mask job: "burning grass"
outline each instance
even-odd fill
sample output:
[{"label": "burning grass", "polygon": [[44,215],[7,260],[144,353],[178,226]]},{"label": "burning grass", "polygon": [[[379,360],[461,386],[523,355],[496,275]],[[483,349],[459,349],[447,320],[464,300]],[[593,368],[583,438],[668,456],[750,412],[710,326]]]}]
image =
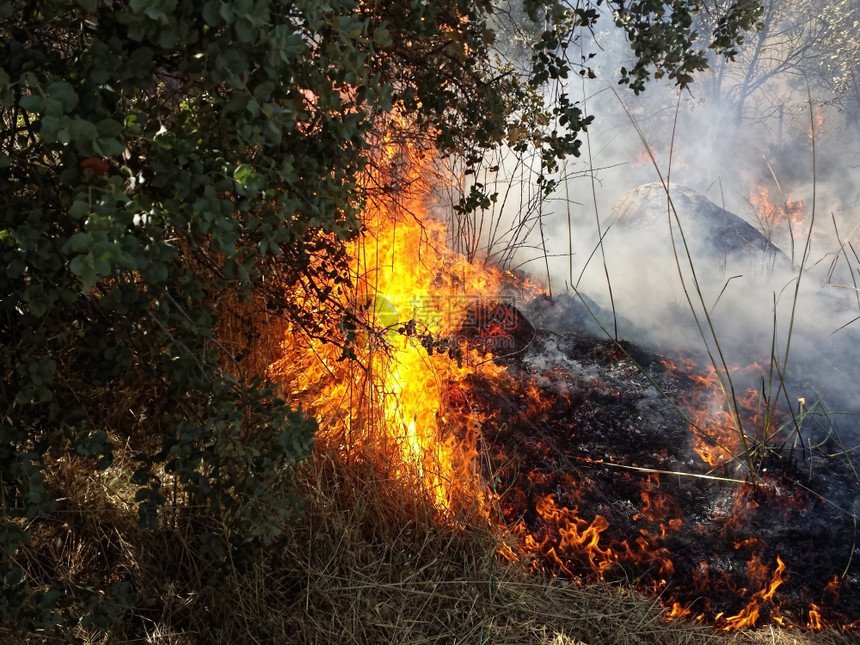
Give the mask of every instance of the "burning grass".
[{"label": "burning grass", "polygon": [[[382,474],[367,463],[347,464],[336,451],[318,449],[313,460],[297,472],[304,512],[292,518],[280,540],[263,556],[217,571],[201,554],[195,540],[195,523],[206,517],[186,508],[172,525],[155,534],[137,531],[133,509],[121,501],[122,484],[116,479],[73,481],[65,468],[53,473],[54,482],[67,495],[68,522],[40,535],[26,554],[35,566],[70,566],[65,575],[70,584],[81,584],[83,568],[90,575],[125,575],[142,601],[135,607],[126,607],[112,642],[189,644],[206,643],[465,643],[581,645],[732,645],[741,643],[840,645],[852,642],[851,637],[832,632],[774,629],[728,635],[684,619],[668,623],[659,600],[638,594],[629,585],[587,584],[532,574],[525,566],[498,557],[499,545],[513,545],[514,536],[478,515],[440,518],[435,502],[416,498],[414,488]],[[88,643],[106,642],[106,634],[95,625],[81,626],[66,638]],[[62,538],[66,562],[50,546]],[[36,633],[28,642],[42,642]]]},{"label": "burning grass", "polygon": [[333,454],[318,454],[313,465],[303,472],[302,483],[307,505],[303,520],[292,530],[279,557],[260,563],[242,579],[249,588],[243,595],[261,599],[247,623],[264,628],[270,642],[345,643],[525,643],[633,645],[761,643],[826,645],[849,642],[843,635],[820,633],[810,636],[799,630],[729,635],[715,633],[710,627],[682,620],[668,623],[659,601],[637,594],[624,585],[583,585],[531,574],[520,565],[500,559],[496,553],[500,543],[510,542],[511,536],[476,517],[470,525],[462,515],[457,523],[440,522],[433,505],[416,505],[414,491],[392,480],[376,478],[365,466],[349,466]]},{"label": "burning grass", "polygon": [[[630,363],[626,381],[601,373],[625,362],[610,344],[585,343],[599,354],[589,368],[599,375],[587,380],[575,374],[575,353],[558,352],[559,363],[548,370],[531,370],[518,356],[533,340],[521,341],[515,315],[499,317],[508,328],[497,334],[492,325],[467,325],[464,321],[477,311],[511,311],[482,304],[465,308],[471,297],[497,298],[502,279],[494,270],[468,263],[446,249],[444,232],[430,219],[420,191],[370,203],[365,233],[350,253],[354,260],[353,287],[341,304],[355,319],[346,328],[352,361],[343,361],[336,343],[302,343],[300,334],[287,332],[282,347],[284,358],[272,364],[270,374],[321,421],[320,443],[324,453],[338,455],[342,463],[366,469],[368,480],[396,482],[412,493],[399,501],[411,512],[431,507],[433,520],[457,533],[480,524],[491,534],[513,532],[495,548],[509,560],[539,573],[597,585],[612,580],[660,598],[671,616],[695,618],[731,632],[770,623],[801,625],[819,625],[818,605],[808,606],[808,591],[797,591],[790,610],[777,594],[789,578],[785,561],[747,527],[743,511],[733,511],[720,520],[718,508],[705,509],[712,495],[726,496],[722,487],[694,493],[698,506],[682,514],[680,504],[685,487],[665,487],[657,476],[617,477],[617,467],[644,465],[642,471],[687,472],[689,465],[677,449],[686,445],[691,426],[701,433],[696,450],[707,467],[734,465],[746,439],[734,418],[712,420],[711,404],[688,425],[674,423],[670,441],[639,429],[652,423],[633,418],[642,396],[626,390],[640,366]],[[420,156],[407,148],[391,158],[413,160],[399,186],[421,186]],[[520,347],[501,363],[481,350],[489,339]],[[768,422],[751,439],[762,445],[773,433]],[[710,379],[690,376],[691,387],[707,390]],[[407,517],[388,519],[391,527],[409,526]],[[346,506],[367,506],[367,499],[358,496]],[[620,480],[636,489],[630,498]],[[633,512],[618,511],[627,502]],[[718,450],[704,450],[706,442]]]}]

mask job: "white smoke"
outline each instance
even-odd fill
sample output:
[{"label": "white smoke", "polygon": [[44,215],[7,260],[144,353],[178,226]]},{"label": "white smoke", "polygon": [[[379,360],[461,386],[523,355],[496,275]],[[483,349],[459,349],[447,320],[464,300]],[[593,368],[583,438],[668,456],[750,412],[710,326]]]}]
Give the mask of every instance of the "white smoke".
[{"label": "white smoke", "polygon": [[[597,79],[572,79],[564,90],[597,118],[589,130],[582,157],[563,168],[569,178],[540,208],[540,226],[532,227],[528,243],[518,247],[513,263],[550,282],[553,294],[580,292],[600,305],[600,320],[608,332],[660,351],[712,347],[718,342],[728,364],[775,361],[796,386],[798,396],[809,387],[811,397],[828,396],[834,406],[858,406],[860,371],[860,302],[856,286],[860,284],[860,179],[857,129],[849,126],[848,116],[833,105],[832,97],[787,73],[774,75],[738,107],[738,83],[747,78],[750,56],[740,55],[737,63],[720,63],[717,70],[701,74],[689,91],[680,91],[663,81],[653,82],[640,97],[617,84],[618,69],[629,62],[629,50],[615,30],[582,47],[599,48]],[[669,232],[672,212],[666,205],[646,221],[613,222],[613,208],[631,189],[661,180],[675,198],[691,190],[745,220],[786,254],[781,260],[727,258],[724,253],[707,254],[699,247],[692,256],[697,284],[676,230],[674,249]],[[768,214],[754,199],[765,191],[775,211]],[[512,222],[523,213],[514,207],[493,215]],[[786,204],[795,217],[793,224],[781,212]],[[700,233],[690,229],[691,245]],[[789,366],[782,365],[788,348]]]}]

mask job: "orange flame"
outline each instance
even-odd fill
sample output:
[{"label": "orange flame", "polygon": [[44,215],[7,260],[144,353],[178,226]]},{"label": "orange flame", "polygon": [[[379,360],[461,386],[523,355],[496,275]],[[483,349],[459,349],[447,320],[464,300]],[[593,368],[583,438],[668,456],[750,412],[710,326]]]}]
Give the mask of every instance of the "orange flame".
[{"label": "orange flame", "polygon": [[641,498],[643,502],[640,512],[633,516],[634,521],[641,519],[657,524],[660,531],[660,537],[664,538],[670,533],[680,531],[683,524],[679,504],[673,497],[660,488],[659,476],[655,474],[649,474],[642,484]]},{"label": "orange flame", "polygon": [[[783,576],[787,567],[778,555],[776,558],[777,566],[769,583],[758,591],[754,593],[747,605],[737,615],[725,618],[726,625],[724,629],[728,631],[735,631],[741,629],[755,627],[763,608],[762,603],[772,603],[777,590],[785,580]],[[761,573],[761,563],[755,554],[748,566],[757,573]],[[774,607],[771,613],[771,618],[775,620],[778,618],[777,607]]]},{"label": "orange flame", "polygon": [[822,108],[820,105],[815,106],[813,122],[810,123],[809,134],[809,138],[812,139],[820,138],[822,134],[824,122],[824,118]]},{"label": "orange flame", "polygon": [[271,378],[284,386],[289,396],[321,422],[317,441],[336,448],[346,460],[363,460],[382,470],[383,476],[412,484],[417,493],[426,494],[442,512],[481,504],[481,491],[474,465],[480,419],[466,425],[469,437],[454,432],[451,414],[445,405],[448,381],[462,381],[482,363],[482,371],[501,371],[474,351],[449,343],[450,352],[427,350],[427,340],[451,338],[479,294],[483,297],[496,295],[500,281],[499,272],[471,263],[446,248],[444,226],[429,217],[429,186],[421,178],[430,172],[429,157],[414,142],[395,142],[391,136],[382,139],[368,185],[388,187],[371,196],[363,213],[363,231],[348,247],[352,273],[350,283],[332,291],[331,301],[320,314],[328,318],[325,329],[315,335],[296,327],[289,329],[282,342],[282,358],[268,367]]},{"label": "orange flame", "polygon": [[771,200],[767,186],[756,186],[750,192],[749,201],[752,206],[757,221],[764,235],[769,239],[782,225],[788,225],[791,235],[797,235],[803,228],[805,220],[804,205],[801,200],[792,200],[789,194],[780,205]]},{"label": "orange flame", "polygon": [[[694,385],[687,393],[681,404],[689,418],[694,450],[707,465],[714,467],[722,466],[743,452],[745,443],[772,440],[781,417],[775,410],[766,410],[760,392],[751,388],[746,390],[745,395],[734,398],[727,384],[728,378],[724,378],[724,372],[716,370],[713,365],[708,365],[703,374],[692,360],[673,361],[665,359],[661,362],[670,372],[690,379]],[[745,367],[733,366],[728,369],[730,378],[752,375],[760,375],[765,372],[760,365],[754,363]]]},{"label": "orange flame", "polygon": [[538,544],[531,535],[527,535],[525,541],[527,550],[542,553],[557,565],[569,576],[573,577],[581,572],[571,570],[570,566],[575,561],[577,565],[586,568],[586,572],[597,574],[597,579],[602,579],[605,570],[617,560],[611,549],[601,546],[600,541],[601,535],[609,526],[608,520],[598,514],[591,523],[579,517],[577,510],[557,505],[553,496],[549,495],[537,501],[536,510],[539,516],[558,530],[558,537],[548,536]]},{"label": "orange flame", "polygon": [[814,630],[819,631],[823,629],[820,612],[820,607],[814,603],[810,603],[810,608],[808,614],[809,618],[807,623],[807,627]]},{"label": "orange flame", "polygon": [[[722,465],[731,460],[739,451],[741,444],[741,438],[739,434],[740,423],[737,417],[726,403],[726,394],[718,373],[713,366],[708,366],[705,374],[694,373],[689,365],[683,369],[688,372],[695,385],[690,397],[683,403],[691,422],[690,428],[693,439],[693,447],[705,463],[714,467]],[[663,364],[673,372],[677,372],[678,368],[673,362],[664,359]]]},{"label": "orange flame", "polygon": [[[269,375],[282,386],[292,401],[319,419],[318,442],[337,451],[345,461],[369,463],[384,480],[396,480],[433,503],[441,516],[450,517],[463,510],[477,511],[487,518],[491,495],[476,469],[478,438],[484,418],[470,412],[465,393],[469,376],[480,371],[497,382],[508,378],[506,372],[473,349],[450,342],[479,298],[497,295],[503,276],[490,268],[469,262],[447,247],[445,227],[430,218],[430,188],[421,178],[430,174],[429,159],[415,143],[381,140],[369,184],[396,187],[370,196],[363,213],[363,231],[347,248],[350,260],[350,284],[331,285],[331,300],[325,304],[294,298],[326,320],[321,330],[290,327],[281,342],[282,357],[269,366]],[[599,513],[586,520],[569,500],[584,494],[571,479],[565,507],[552,493],[536,500],[535,511],[544,524],[533,534],[523,520],[513,528],[522,552],[503,544],[499,555],[515,562],[524,553],[538,555],[566,576],[604,580],[618,564],[633,563],[653,572],[652,591],[663,594],[676,567],[671,554],[663,545],[668,535],[683,528],[679,503],[661,489],[659,475],[653,474],[642,483],[637,537],[624,541],[608,537],[609,521]],[[698,454],[711,466],[724,464],[740,451],[739,420],[724,406],[726,397],[715,369],[693,378],[699,392],[698,400],[688,402]],[[747,605],[735,615],[714,617],[727,631],[756,626],[764,611],[772,620],[781,621],[776,593],[786,579],[786,566],[778,555],[774,570],[762,561],[762,548],[754,540],[737,546],[753,550],[747,568],[750,589],[736,589]],[[553,404],[532,380],[521,391],[529,402],[525,415],[539,419]],[[731,518],[724,523],[742,522],[755,505],[742,485],[736,492]],[[712,571],[706,561],[693,573],[698,590],[708,593]],[[668,596],[669,617],[692,616],[692,610]],[[808,624],[820,626],[819,608],[812,604]],[[744,405],[753,409],[758,394],[751,390]],[[569,394],[561,388],[558,395],[565,399]]]}]

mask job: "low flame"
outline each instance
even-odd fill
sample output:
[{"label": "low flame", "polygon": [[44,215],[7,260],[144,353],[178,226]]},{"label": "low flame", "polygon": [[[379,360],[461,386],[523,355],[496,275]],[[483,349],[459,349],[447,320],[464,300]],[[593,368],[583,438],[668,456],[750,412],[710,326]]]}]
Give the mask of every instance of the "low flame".
[{"label": "low flame", "polygon": [[[761,589],[753,594],[747,605],[737,615],[725,618],[726,625],[725,630],[732,631],[756,626],[764,604],[772,604],[777,590],[785,581],[786,565],[778,555],[776,561],[777,565],[769,582]],[[764,572],[758,555],[754,555],[748,566],[752,578]],[[779,614],[775,606],[771,613],[771,619],[776,620]]]},{"label": "low flame", "polygon": [[742,396],[735,398],[729,385],[729,380],[764,374],[762,367],[756,363],[744,367],[732,366],[727,377],[709,364],[702,373],[693,360],[675,360],[663,359],[663,365],[673,374],[689,378],[694,384],[687,392],[681,406],[689,417],[693,448],[705,463],[712,467],[719,467],[734,459],[748,447],[747,443],[771,439],[779,420],[774,411],[765,409],[760,392],[749,387]]},{"label": "low flame", "polygon": [[808,615],[807,627],[814,630],[819,631],[823,629],[820,612],[820,607],[814,603],[811,603]]}]

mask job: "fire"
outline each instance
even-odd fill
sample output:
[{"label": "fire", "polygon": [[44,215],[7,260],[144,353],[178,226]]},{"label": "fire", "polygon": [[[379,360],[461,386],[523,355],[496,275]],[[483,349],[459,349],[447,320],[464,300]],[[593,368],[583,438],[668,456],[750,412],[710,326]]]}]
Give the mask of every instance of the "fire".
[{"label": "fire", "polygon": [[[714,366],[709,366],[704,374],[696,373],[693,362],[689,361],[680,369],[689,374],[695,385],[684,403],[684,407],[690,419],[690,428],[695,450],[704,462],[713,467],[721,466],[732,459],[740,450],[742,442],[740,434],[741,430],[740,420],[727,402],[727,389]],[[671,373],[679,373],[679,367],[672,361],[664,360],[663,363]]]},{"label": "fire", "polygon": [[454,432],[452,414],[445,405],[449,382],[460,382],[478,369],[488,372],[501,370],[473,350],[457,345],[453,336],[478,295],[493,297],[501,283],[498,271],[469,262],[446,248],[446,233],[442,224],[429,218],[429,186],[421,178],[430,172],[430,157],[413,142],[396,142],[389,135],[379,143],[375,169],[367,179],[369,199],[363,214],[363,231],[348,247],[351,283],[330,286],[330,300],[319,313],[327,318],[326,327],[315,334],[300,328],[288,329],[282,343],[282,358],[268,367],[270,376],[284,387],[289,397],[320,420],[318,442],[337,449],[346,461],[362,460],[382,471],[383,477],[405,482],[434,502],[440,513],[480,505],[483,487],[478,484],[474,464],[480,419],[456,426],[467,428],[466,434]]},{"label": "fire", "polygon": [[[753,594],[747,605],[737,615],[725,618],[726,625],[725,630],[732,631],[746,628],[755,627],[757,623],[765,604],[772,604],[777,590],[785,581],[786,565],[778,555],[776,561],[777,565],[769,582],[761,589]],[[754,554],[748,566],[753,576],[761,575],[763,571],[759,556]],[[775,618],[779,615],[773,613],[777,608],[773,608],[771,618]]]},{"label": "fire", "polygon": [[678,503],[675,499],[660,488],[659,476],[655,474],[649,474],[642,484],[641,497],[643,504],[639,512],[632,517],[634,521],[641,519],[658,524],[661,539],[666,537],[670,533],[680,531],[684,521],[680,518],[680,508]]},{"label": "fire", "polygon": [[828,600],[832,604],[838,601],[840,597],[840,587],[843,581],[838,575],[834,575],[830,581],[826,586],[824,590],[824,595]]},{"label": "fire", "polygon": [[[269,373],[293,402],[319,419],[318,445],[335,452],[344,462],[366,464],[383,482],[395,481],[417,497],[429,501],[439,517],[496,517],[489,509],[502,500],[483,483],[477,464],[485,424],[515,424],[517,415],[542,424],[557,423],[556,410],[578,397],[563,369],[517,382],[475,345],[458,338],[485,298],[492,300],[507,276],[449,250],[444,225],[429,217],[431,189],[422,178],[431,174],[431,154],[412,142],[396,142],[391,138],[382,140],[368,183],[383,189],[369,190],[360,237],[348,244],[350,282],[327,285],[325,303],[300,290],[291,297],[325,322],[320,328],[288,328],[281,343],[282,357],[269,366]],[[498,554],[511,561],[525,561],[541,572],[592,581],[635,580],[639,589],[661,596],[669,619],[685,616],[730,630],[754,627],[764,619],[781,622],[778,590],[788,579],[785,562],[777,555],[774,564],[762,543],[743,532],[753,522],[758,504],[752,483],[738,486],[723,517],[715,516],[713,541],[725,540],[742,555],[740,576],[709,555],[674,555],[669,548],[683,530],[706,531],[694,521],[685,524],[680,502],[661,487],[661,475],[654,471],[638,479],[626,478],[639,498],[624,518],[633,529],[625,538],[609,521],[620,513],[609,504],[587,511],[588,478],[569,471],[559,478],[536,468],[525,471],[535,495],[524,489],[512,492],[530,506],[529,515],[507,516],[516,545],[503,543]],[[717,369],[696,373],[692,363],[678,367],[667,362],[667,369],[688,374],[694,395],[682,404],[690,418],[695,450],[709,467],[723,466],[743,452],[745,440],[764,441],[769,435],[770,413],[762,414],[759,393],[750,389],[736,407],[726,405],[728,391]],[[512,393],[508,418],[494,418],[495,412],[474,404],[479,397],[471,389],[477,380]],[[718,612],[709,596],[716,587],[732,597],[731,611]],[[821,609],[813,603],[808,612],[809,627],[821,628]],[[691,589],[678,589],[679,572],[691,579]],[[550,458],[552,448],[539,446],[542,458]],[[497,308],[503,325],[509,310]],[[826,592],[838,596],[838,581]],[[757,365],[735,373],[756,372]],[[621,396],[607,389],[605,397]]]},{"label": "fire", "polygon": [[690,421],[690,430],[695,451],[705,463],[712,467],[722,466],[758,446],[774,440],[783,415],[776,410],[768,407],[761,392],[752,388],[746,388],[741,395],[733,395],[730,383],[748,382],[751,377],[761,377],[765,372],[759,364],[753,363],[745,367],[731,366],[726,372],[709,365],[701,371],[692,360],[673,360],[665,359],[661,362],[673,374],[689,379],[693,385],[685,394],[680,403]]},{"label": "fire", "polygon": [[762,185],[755,187],[750,191],[749,200],[759,227],[764,235],[769,239],[784,225],[788,226],[790,237],[802,232],[805,220],[804,205],[801,200],[792,200],[789,194],[782,203],[778,204],[771,200],[768,187]]},{"label": "fire", "polygon": [[821,138],[824,124],[824,118],[822,108],[820,105],[816,105],[814,111],[814,116],[809,129],[809,139]]},{"label": "fire", "polygon": [[[597,581],[624,579],[626,567],[633,566],[636,571],[648,572],[639,582],[643,590],[662,596],[667,610],[667,620],[688,617],[701,621],[708,617],[708,611],[697,613],[692,608],[698,601],[693,599],[704,596],[703,605],[707,610],[712,606],[708,596],[717,588],[724,588],[744,603],[739,612],[728,616],[722,612],[712,615],[711,620],[727,632],[756,627],[763,618],[781,624],[779,589],[787,579],[787,567],[781,556],[776,556],[774,565],[768,565],[764,558],[764,545],[758,538],[750,537],[735,542],[735,549],[750,554],[746,567],[746,586],[736,586],[726,571],[716,571],[713,580],[710,563],[702,562],[692,573],[696,587],[687,592],[687,601],[683,602],[672,596],[670,581],[675,573],[674,557],[665,546],[667,536],[681,529],[681,519],[674,517],[679,511],[677,502],[660,489],[660,480],[656,474],[651,474],[642,483],[642,508],[632,519],[642,524],[637,538],[630,540],[619,540],[611,536],[609,521],[599,514],[590,519],[582,517],[576,505],[561,505],[552,494],[539,498],[535,507],[542,526],[530,532],[523,521],[514,530],[521,538],[524,550],[542,557],[543,563],[535,563],[538,569],[545,568],[570,578]],[[729,518],[725,524],[729,527],[742,520],[741,495],[737,495],[735,506],[740,518]],[[657,524],[659,533],[652,532],[649,527]]]},{"label": "fire", "polygon": [[[579,556],[582,565],[588,565],[586,571],[595,572],[602,580],[603,572],[617,560],[611,550],[600,546],[601,534],[608,528],[609,524],[606,519],[598,515],[590,522],[579,517],[576,510],[558,506],[551,495],[538,501],[536,509],[541,517],[558,527],[559,538],[555,543],[546,539],[540,548],[554,554],[559,553],[565,556]],[[569,570],[563,562],[562,567]]]},{"label": "fire", "polygon": [[808,614],[809,618],[807,623],[807,627],[814,630],[819,631],[823,629],[820,612],[820,607],[814,603],[810,603],[810,608]]}]

